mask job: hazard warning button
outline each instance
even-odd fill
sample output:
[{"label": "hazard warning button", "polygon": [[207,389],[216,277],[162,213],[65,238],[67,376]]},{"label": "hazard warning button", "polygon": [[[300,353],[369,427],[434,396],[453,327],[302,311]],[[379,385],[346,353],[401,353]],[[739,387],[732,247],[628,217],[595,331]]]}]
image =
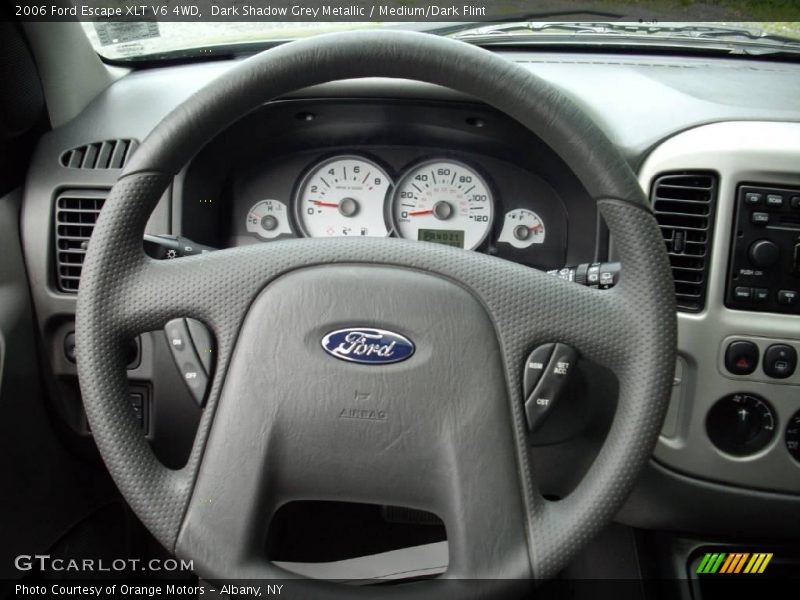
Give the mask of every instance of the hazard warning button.
[{"label": "hazard warning button", "polygon": [[730,343],[727,348],[725,354],[725,367],[731,373],[737,375],[746,375],[752,373],[757,367],[759,360],[759,348],[752,342],[744,340],[735,340]]}]

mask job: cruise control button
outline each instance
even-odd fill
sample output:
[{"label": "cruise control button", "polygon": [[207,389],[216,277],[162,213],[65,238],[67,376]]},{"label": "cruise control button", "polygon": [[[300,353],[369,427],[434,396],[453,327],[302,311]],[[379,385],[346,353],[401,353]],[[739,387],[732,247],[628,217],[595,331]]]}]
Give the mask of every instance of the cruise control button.
[{"label": "cruise control button", "polygon": [[556,344],[546,369],[538,384],[527,399],[524,407],[529,430],[534,431],[540,426],[554,405],[565,385],[568,377],[573,372],[579,355],[574,349],[566,344]]},{"label": "cruise control button", "polygon": [[145,397],[140,392],[129,392],[128,397],[132,407],[135,416],[140,425],[143,429],[145,433],[147,433],[148,427],[147,412],[148,406]]},{"label": "cruise control button", "polygon": [[211,334],[204,324],[194,319],[187,319],[186,321],[191,339],[202,366],[206,374],[210,376],[212,372],[213,344]]},{"label": "cruise control button", "polygon": [[577,352],[572,348],[565,344],[557,344],[552,357],[549,367],[549,375],[559,380],[564,380],[569,376],[575,365],[577,357]]},{"label": "cruise control button", "polygon": [[[165,329],[166,338],[174,360],[180,373],[193,397],[199,406],[203,405],[208,385],[208,373],[200,359],[195,348],[195,343],[191,336],[185,319],[174,319],[166,324]],[[197,325],[204,327],[198,323],[192,325],[193,329],[197,329]],[[198,328],[196,335],[202,338]],[[203,342],[205,347],[209,343]]]},{"label": "cruise control button", "polygon": [[528,398],[536,386],[545,370],[548,366],[555,344],[549,343],[537,348],[530,354],[525,363],[523,383],[524,397]]},{"label": "cruise control button", "polygon": [[752,342],[744,340],[737,340],[730,343],[725,352],[725,367],[731,373],[737,375],[746,375],[754,372],[758,364],[759,356],[759,350],[756,344]]},{"label": "cruise control button", "polygon": [[774,378],[783,379],[790,377],[795,371],[797,364],[797,353],[794,347],[784,344],[775,344],[768,347],[764,354],[763,367],[764,372],[769,376]]},{"label": "cruise control button", "polygon": [[174,319],[166,324],[165,329],[168,345],[172,351],[182,351],[186,349],[188,344],[189,336],[184,319]]},{"label": "cruise control button", "polygon": [[192,395],[199,406],[203,404],[207,387],[208,379],[201,366],[196,361],[187,361],[181,365],[181,374]]}]

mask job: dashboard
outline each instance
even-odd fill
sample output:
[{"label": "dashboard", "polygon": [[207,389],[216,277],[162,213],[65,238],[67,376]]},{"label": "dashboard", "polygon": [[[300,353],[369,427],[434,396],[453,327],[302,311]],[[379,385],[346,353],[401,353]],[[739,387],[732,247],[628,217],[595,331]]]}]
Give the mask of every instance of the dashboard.
[{"label": "dashboard", "polygon": [[[507,52],[508,56],[565,92],[600,125],[637,173],[673,250],[678,229],[681,249],[672,256],[678,297],[679,354],[672,400],[651,464],[618,519],[640,528],[729,535],[732,523],[750,535],[798,536],[800,462],[792,452],[800,406],[799,377],[773,378],[760,362],[772,345],[800,347],[797,306],[779,307],[776,293],[800,288],[789,264],[774,276],[734,283],[734,262],[747,260],[750,244],[768,235],[736,226],[757,209],[776,221],[764,229],[783,249],[800,241],[791,201],[800,188],[800,70],[796,64],[749,60],[537,53]],[[181,236],[213,249],[277,243],[293,237],[388,236],[463,248],[546,270],[615,260],[614,246],[591,198],[558,156],[511,118],[450,90],[413,82],[376,79],[332,83],[268,103],[224,130],[209,132],[207,145],[181,170],[149,221],[148,234]],[[96,206],[115,182],[120,170],[72,168],[62,162],[67,152],[106,140],[143,140],[160,119],[193,92],[231,68],[232,60],[136,71],[118,80],[76,119],[42,137],[26,185],[21,226],[40,335],[68,420],[80,421],[75,365],[65,358],[65,343],[74,327],[75,294],[60,286],[57,240],[59,206],[77,199]],[[563,403],[574,417],[554,413],[539,437],[534,459],[541,481],[550,482],[553,497],[566,494],[606,433],[616,383],[588,364],[581,375],[590,384]],[[182,465],[176,440],[189,441],[200,414],[177,375],[162,331],[143,335],[128,373],[149,424],[148,437],[170,466]],[[771,431],[752,451],[718,441],[709,420],[719,402],[737,396],[760,399],[753,411],[769,410]],[[726,368],[726,353],[731,342],[749,342],[760,351],[757,368],[743,375]],[[786,195],[785,208],[745,207],[742,194],[749,190]],[[686,184],[708,201],[688,215],[674,209],[687,199]],[[736,299],[737,287],[768,290],[769,303]],[[755,236],[739,249],[739,231]],[[687,219],[700,215],[704,225],[695,228]],[[673,192],[665,201],[655,190]]]},{"label": "dashboard", "polygon": [[285,157],[264,168],[254,168],[236,180],[234,205],[235,218],[229,244],[234,245],[272,241],[290,237],[323,237],[342,236],[395,237],[449,245],[467,250],[489,252],[528,264],[551,265],[562,261],[566,244],[564,206],[549,186],[539,179],[496,160],[465,154],[428,154],[416,148],[345,149],[340,153],[314,152]]},{"label": "dashboard", "polygon": [[[491,243],[496,248],[503,244],[521,250],[540,250],[546,242],[545,220],[533,209],[542,210],[548,202],[544,194],[530,191],[507,212],[479,167],[446,156],[429,158],[406,165],[397,173],[376,156],[352,152],[325,157],[308,166],[294,184],[294,192],[289,203],[273,198],[259,200],[247,209],[244,230],[262,240],[275,240],[285,236],[324,237],[344,236],[383,237],[391,235],[403,238],[442,244],[468,250],[475,250]],[[499,235],[492,235],[496,222]],[[557,254],[564,244],[555,244]],[[554,223],[554,229],[563,229]]]},{"label": "dashboard", "polygon": [[[520,132],[511,119],[478,106],[449,103],[374,102],[365,100],[286,101],[269,105],[214,139],[181,175],[177,190],[183,197],[180,216],[182,234],[211,247],[232,247],[299,237],[398,237],[426,243],[436,243],[489,254],[546,270],[564,267],[570,247],[577,263],[595,259],[598,221],[594,210],[586,211],[585,193],[560,160],[544,148],[529,154],[532,135]],[[271,140],[259,148],[260,138]]]}]

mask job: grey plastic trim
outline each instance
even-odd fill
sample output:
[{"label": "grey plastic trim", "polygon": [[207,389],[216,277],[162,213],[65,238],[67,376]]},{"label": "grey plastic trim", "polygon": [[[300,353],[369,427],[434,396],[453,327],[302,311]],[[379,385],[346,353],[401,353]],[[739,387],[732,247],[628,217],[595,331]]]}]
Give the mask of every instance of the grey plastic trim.
[{"label": "grey plastic trim", "polygon": [[289,572],[315,579],[332,580],[356,584],[390,580],[409,579],[417,577],[429,577],[443,574],[446,570],[449,561],[448,542],[443,541],[389,551],[377,554],[330,562],[314,563],[275,561],[275,565]]},{"label": "grey plastic trim", "polygon": [[115,80],[127,74],[129,70],[119,67],[109,67],[102,62],[92,47],[78,22],[22,22],[26,35],[33,51],[42,83],[51,124],[54,127],[58,127],[73,119],[97,96]]},{"label": "grey plastic trim", "polygon": [[710,482],[681,474],[652,460],[624,506],[614,519],[618,522],[642,529],[687,533],[705,536],[720,536],[742,540],[749,538],[796,539],[800,536],[800,498],[795,495],[759,491]]},{"label": "grey plastic trim", "polygon": [[[730,337],[800,341],[800,316],[728,309],[724,304],[725,283],[731,239],[737,185],[742,182],[761,182],[780,185],[800,185],[800,123],[754,122],[717,123],[689,130],[669,139],[655,149],[645,161],[639,173],[640,185],[648,190],[652,181],[661,172],[703,169],[716,171],[719,176],[719,195],[717,204],[716,229],[713,241],[706,309],[698,314],[678,313],[679,352],[686,362],[683,400],[674,437],[660,436],[654,455],[657,460],[671,468],[694,477],[749,488],[800,494],[800,465],[787,453],[783,440],[785,425],[790,416],[800,409],[800,395],[795,387],[784,382],[756,381],[757,377],[734,378],[719,369],[719,354],[722,341]],[[732,392],[751,392],[765,397],[776,410],[779,433],[766,449],[750,457],[732,457],[717,450],[708,439],[705,428],[705,418],[708,411],[717,400]]]},{"label": "grey plastic trim", "polygon": [[[800,356],[800,340],[796,339],[776,338],[767,338],[750,335],[733,335],[724,339],[720,344],[717,368],[723,377],[740,382],[761,382],[776,385],[800,385],[800,369],[796,369],[792,375],[784,379],[769,377],[763,370],[763,364],[764,354],[768,347],[774,344],[784,344],[793,346]],[[755,371],[748,375],[736,375],[727,371],[724,364],[724,354],[729,343],[743,339],[753,342],[759,349],[759,362]],[[800,390],[795,391],[800,395]]]}]

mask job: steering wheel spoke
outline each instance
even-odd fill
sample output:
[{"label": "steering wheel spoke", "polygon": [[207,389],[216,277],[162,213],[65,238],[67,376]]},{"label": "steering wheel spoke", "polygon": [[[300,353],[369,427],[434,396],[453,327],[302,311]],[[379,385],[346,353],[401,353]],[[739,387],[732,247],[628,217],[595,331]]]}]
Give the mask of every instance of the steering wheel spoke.
[{"label": "steering wheel spoke", "polygon": [[[607,138],[575,106],[529,72],[493,54],[460,42],[418,34],[382,31],[339,34],[283,45],[239,64],[172,114],[139,146],[103,207],[83,267],[76,326],[78,367],[84,402],[95,439],[112,476],[137,515],[166,548],[192,560],[203,578],[286,578],[263,554],[270,517],[285,502],[314,499],[401,505],[431,511],[445,521],[451,562],[445,578],[498,577],[498,582],[463,589],[465,597],[505,591],[506,578],[550,578],[614,515],[650,455],[668,397],[676,348],[672,281],[663,241],[633,173]],[[279,241],[156,263],[142,255],[142,236],[149,215],[171,180],[210,135],[271,98],[326,81],[375,76],[419,79],[468,93],[517,119],[560,154],[598,204],[625,270],[614,290],[594,291],[491,256],[411,241],[370,238]],[[558,502],[545,502],[532,482],[521,386],[525,357],[537,344],[563,342],[617,374],[620,393],[611,432],[584,480],[570,496]],[[160,328],[175,317],[192,317],[208,325],[217,341],[215,378],[186,467],[174,472],[157,462],[126,403],[124,338]],[[340,361],[352,349],[323,347],[323,340],[340,329],[351,333],[361,352],[391,353],[382,336],[399,334],[414,345],[401,361]],[[382,596],[438,595],[442,581],[380,589]],[[308,594],[341,598],[356,590],[306,582]]]}]

